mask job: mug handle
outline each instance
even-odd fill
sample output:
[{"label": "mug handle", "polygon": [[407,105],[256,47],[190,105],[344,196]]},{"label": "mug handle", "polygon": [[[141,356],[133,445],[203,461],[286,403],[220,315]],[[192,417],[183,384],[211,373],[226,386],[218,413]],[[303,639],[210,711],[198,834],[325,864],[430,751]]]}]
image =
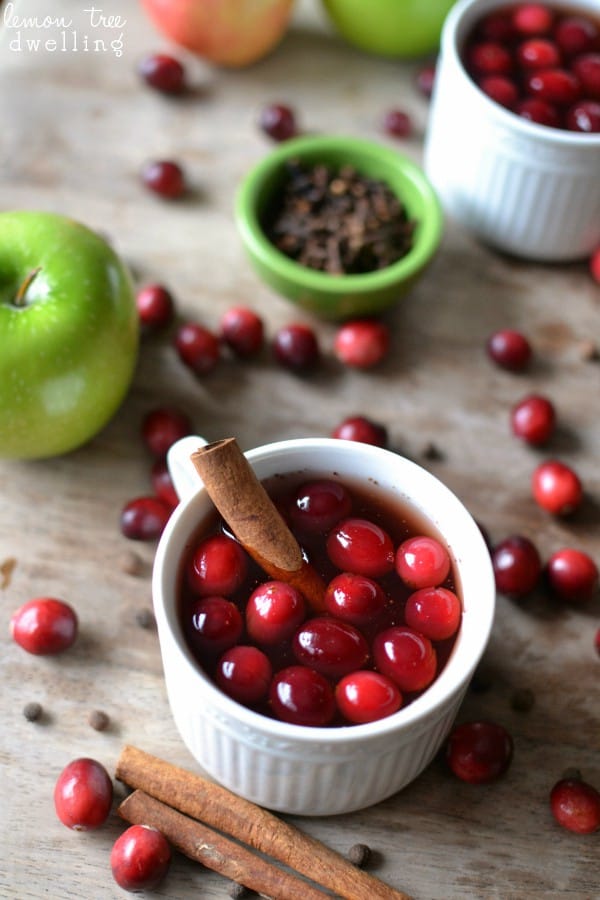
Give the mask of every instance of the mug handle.
[{"label": "mug handle", "polygon": [[198,491],[202,486],[202,481],[191,460],[192,453],[208,443],[204,438],[194,435],[189,435],[175,442],[168,450],[166,459],[168,469],[176,492],[181,502],[186,500]]}]

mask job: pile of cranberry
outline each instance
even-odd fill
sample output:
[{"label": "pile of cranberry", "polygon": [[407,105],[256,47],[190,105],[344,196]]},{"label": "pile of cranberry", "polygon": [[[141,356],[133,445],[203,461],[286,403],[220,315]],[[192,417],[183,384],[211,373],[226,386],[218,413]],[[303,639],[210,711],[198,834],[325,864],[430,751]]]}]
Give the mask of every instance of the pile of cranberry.
[{"label": "pile of cranberry", "polygon": [[368,502],[351,487],[329,478],[319,478],[299,485],[275,499],[309,559],[327,581],[322,611],[310,609],[301,593],[287,582],[266,580],[239,544],[220,526],[195,541],[184,563],[180,607],[182,627],[191,651],[201,666],[228,696],[262,713],[290,723],[309,726],[361,724],[387,717],[418,696],[433,682],[448,657],[461,621],[461,603],[453,587],[451,557],[438,538],[415,532],[397,511],[395,530],[391,515],[379,520],[375,500]]},{"label": "pile of cranberry", "polygon": [[582,12],[566,11],[546,4],[526,3],[499,8],[488,13],[478,24],[466,42],[462,56],[467,70],[484,93],[498,103],[531,122],[550,127],[585,133],[600,133],[600,22]]}]

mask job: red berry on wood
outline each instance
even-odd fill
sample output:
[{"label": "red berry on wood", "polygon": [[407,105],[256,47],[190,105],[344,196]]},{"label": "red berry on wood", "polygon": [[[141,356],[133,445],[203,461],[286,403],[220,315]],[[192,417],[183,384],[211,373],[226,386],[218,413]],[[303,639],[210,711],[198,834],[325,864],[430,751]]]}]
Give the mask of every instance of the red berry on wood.
[{"label": "red berry on wood", "polygon": [[104,824],[111,810],[113,791],[112,782],[104,766],[95,760],[88,758],[78,758],[69,763],[60,774],[54,788],[54,801],[56,813],[61,822],[71,829],[84,831],[97,828]]},{"label": "red berry on wood", "polygon": [[141,428],[142,439],[151,453],[158,458],[164,458],[172,445],[177,441],[193,432],[193,424],[187,414],[175,409],[161,407],[150,411],[144,417]]},{"label": "red berry on wood", "polygon": [[469,722],[455,727],[448,740],[446,754],[447,761],[452,772],[463,781],[475,784],[487,783],[496,780],[504,774],[511,763],[513,752],[513,742],[510,735],[503,726],[489,722]]},{"label": "red berry on wood", "polygon": [[540,507],[553,514],[559,516],[570,515],[578,509],[583,499],[583,488],[579,478],[572,468],[557,460],[549,460],[539,465],[535,470],[532,477],[532,489],[533,497]]},{"label": "red berry on wood", "polygon": [[486,346],[487,352],[492,361],[502,368],[516,372],[525,370],[529,364],[532,354],[531,346],[528,339],[520,332],[509,329],[503,329],[492,334],[488,340]]},{"label": "red berry on wood", "polygon": [[338,439],[354,441],[365,443],[380,447],[386,447],[388,443],[388,433],[385,426],[366,417],[362,416],[352,416],[345,419],[332,431],[331,436]]},{"label": "red berry on wood", "polygon": [[592,558],[583,551],[573,548],[562,548],[551,555],[546,565],[546,576],[550,590],[561,599],[574,603],[587,602],[592,599],[598,590],[599,574],[598,567]]},{"label": "red berry on wood", "polygon": [[10,622],[11,635],[15,642],[29,653],[36,655],[51,655],[63,652],[72,646],[76,639],[78,631],[78,617],[70,605],[59,599],[47,597],[40,597],[28,601],[13,613]]},{"label": "red berry on wood", "polygon": [[492,562],[497,590],[506,595],[515,598],[521,598],[532,592],[538,584],[542,571],[542,564],[538,550],[531,540],[521,535],[514,535],[505,539],[496,545],[492,552]]},{"label": "red berry on wood", "polygon": [[176,59],[168,54],[159,53],[146,55],[140,62],[138,68],[139,74],[146,84],[156,90],[166,94],[180,94],[185,88],[185,71],[183,65]]},{"label": "red berry on wood", "polygon": [[252,310],[246,307],[239,306],[228,309],[221,318],[220,323],[221,336],[234,353],[243,358],[254,355],[259,352],[262,347],[264,338],[264,327],[262,319]]},{"label": "red berry on wood", "polygon": [[536,446],[540,446],[548,442],[555,430],[556,420],[556,413],[552,402],[542,395],[533,394],[524,398],[515,405],[511,412],[511,427],[514,435],[529,444]]},{"label": "red berry on wood", "polygon": [[304,371],[314,368],[320,360],[320,350],[315,332],[310,326],[298,323],[282,326],[277,332],[273,340],[273,351],[276,361],[288,369],[299,371]]},{"label": "red berry on wood", "polygon": [[290,107],[284,104],[271,104],[266,106],[260,111],[258,123],[261,130],[275,141],[280,142],[287,140],[293,137],[297,134],[297,129],[295,113]]},{"label": "red berry on wood", "polygon": [[164,878],[169,868],[171,860],[171,848],[165,836],[156,828],[146,825],[132,825],[116,840],[111,851],[110,862],[113,876],[117,884],[124,890],[135,892],[156,889]]},{"label": "red berry on wood", "polygon": [[361,369],[369,369],[380,363],[387,356],[390,346],[390,332],[388,326],[377,320],[364,319],[351,321],[344,324],[338,329],[334,342],[334,352],[336,356],[345,366]]},{"label": "red berry on wood", "polygon": [[214,370],[220,358],[221,352],[218,338],[208,329],[197,323],[189,322],[181,325],[175,334],[174,345],[182,362],[197,375],[205,375]]},{"label": "red berry on wood", "polygon": [[164,329],[173,321],[175,307],[172,295],[165,287],[159,284],[151,284],[140,289],[136,295],[136,303],[141,326],[145,332],[156,332]]},{"label": "red berry on wood", "polygon": [[172,507],[157,497],[149,496],[142,496],[130,500],[124,507],[121,513],[120,525],[123,535],[131,540],[151,541],[159,538],[167,523],[172,511]]},{"label": "red berry on wood", "polygon": [[557,823],[566,829],[579,834],[590,834],[600,829],[600,794],[593,786],[582,780],[576,779],[562,779],[555,784],[550,793],[550,805],[552,814]]},{"label": "red berry on wood", "polygon": [[166,199],[175,199],[181,197],[185,192],[186,188],[185,177],[181,166],[176,162],[169,160],[157,160],[146,163],[142,170],[141,176],[143,184],[152,192]]}]

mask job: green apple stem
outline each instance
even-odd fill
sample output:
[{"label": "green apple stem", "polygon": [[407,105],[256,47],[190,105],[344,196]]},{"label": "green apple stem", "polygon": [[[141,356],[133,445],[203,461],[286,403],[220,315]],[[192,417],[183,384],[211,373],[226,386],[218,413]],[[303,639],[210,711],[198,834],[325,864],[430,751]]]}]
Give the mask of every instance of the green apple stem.
[{"label": "green apple stem", "polygon": [[14,305],[20,307],[26,305],[26,295],[30,286],[41,270],[41,267],[37,267],[29,272],[25,278],[24,278],[19,287],[13,301]]}]

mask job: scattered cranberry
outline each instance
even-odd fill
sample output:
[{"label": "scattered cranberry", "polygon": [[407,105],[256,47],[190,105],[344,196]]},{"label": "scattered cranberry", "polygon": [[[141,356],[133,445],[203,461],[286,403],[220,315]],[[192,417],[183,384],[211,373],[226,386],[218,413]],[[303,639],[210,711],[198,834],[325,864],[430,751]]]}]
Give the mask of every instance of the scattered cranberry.
[{"label": "scattered cranberry", "polygon": [[63,652],[72,646],[76,639],[78,631],[78,618],[71,606],[61,600],[48,597],[40,597],[28,601],[13,613],[10,622],[10,629],[13,640],[26,651],[35,655],[51,655]]},{"label": "scattered cranberry", "polygon": [[110,862],[113,876],[117,884],[124,890],[135,892],[155,889],[165,877],[171,863],[171,852],[169,843],[163,834],[156,828],[146,825],[132,825],[114,842],[110,857]]},{"label": "scattered cranberry", "polygon": [[152,284],[144,287],[136,294],[136,303],[141,326],[145,332],[154,332],[164,330],[173,320],[175,307],[172,295],[164,286],[157,284]]},{"label": "scattered cranberry", "polygon": [[555,515],[562,516],[570,515],[578,509],[583,499],[583,490],[581,482],[575,471],[561,461],[549,460],[539,465],[535,470],[532,477],[532,489],[533,497],[540,507]]},{"label": "scattered cranberry", "polygon": [[450,559],[447,549],[435,538],[423,535],[409,538],[398,547],[395,557],[395,564],[396,572],[405,583],[413,589],[417,589],[438,586],[446,579],[450,570]]},{"label": "scattered cranberry", "polygon": [[591,19],[575,15],[566,17],[557,24],[554,34],[555,39],[561,51],[568,57],[572,57],[597,50],[600,39],[599,29]]},{"label": "scattered cranberry", "polygon": [[270,701],[273,711],[278,718],[289,723],[308,726],[324,726],[330,723],[335,713],[335,701],[333,691],[328,680],[324,676],[312,669],[299,665],[294,665],[279,671],[272,680],[270,691]]},{"label": "scattered cranberry", "polygon": [[149,496],[142,496],[130,500],[124,507],[121,513],[120,525],[122,534],[126,537],[133,540],[150,541],[157,539],[165,528],[172,511],[172,507],[157,497]]},{"label": "scattered cranberry", "polygon": [[351,510],[352,502],[347,489],[339,482],[329,479],[321,479],[302,484],[295,491],[289,511],[290,518],[295,526],[305,532],[314,533],[327,532],[343,518],[348,516]]},{"label": "scattered cranberry", "polygon": [[313,329],[307,325],[298,323],[284,326],[277,331],[273,341],[273,352],[276,360],[282,365],[290,369],[300,371],[307,370],[315,367],[320,359],[320,351],[316,335]]},{"label": "scattered cranberry", "polygon": [[548,442],[555,430],[556,416],[554,405],[545,397],[540,395],[533,394],[524,398],[514,406],[511,412],[511,425],[514,435],[522,439],[529,444],[536,446],[540,446]]},{"label": "scattered cranberry", "polygon": [[582,551],[571,548],[564,548],[552,554],[546,565],[546,574],[549,586],[552,592],[564,600],[577,603],[590,601],[598,590],[599,573],[597,565],[591,557]]},{"label": "scattered cranberry", "polygon": [[185,613],[187,634],[195,650],[203,654],[219,654],[232,647],[238,642],[243,630],[243,622],[241,614],[237,606],[232,602],[220,596],[211,596],[192,601]]},{"label": "scattered cranberry", "polygon": [[308,620],[297,630],[292,643],[293,652],[298,662],[311,668],[332,679],[336,680],[356,670],[363,668],[369,656],[369,648],[366,640],[359,630],[350,624],[331,617],[317,616]]},{"label": "scattered cranberry", "polygon": [[390,346],[390,332],[388,327],[381,322],[376,320],[365,319],[348,322],[342,325],[337,332],[334,342],[334,352],[339,361],[348,366],[361,369],[371,368],[379,363],[387,356]]},{"label": "scattered cranberry", "polygon": [[497,365],[507,370],[515,372],[523,371],[529,364],[532,353],[531,346],[528,340],[522,333],[509,329],[505,329],[496,332],[490,336],[486,345],[486,349],[489,356]]},{"label": "scattered cranberry", "polygon": [[360,518],[347,518],[334,527],[328,536],[326,541],[327,553],[332,563],[342,571],[374,577],[379,577],[393,570],[394,564],[394,549],[391,538],[383,528],[376,523]]},{"label": "scattered cranberry", "polygon": [[204,375],[210,373],[216,366],[220,358],[220,347],[218,338],[208,329],[197,323],[189,322],[181,325],[175,335],[174,344],[181,361],[197,375]]},{"label": "scattered cranberry", "polygon": [[172,445],[177,441],[193,432],[193,425],[190,418],[184,413],[176,409],[164,408],[158,408],[146,413],[141,426],[142,439],[149,450],[156,458],[164,458]]},{"label": "scattered cranberry", "polygon": [[83,831],[98,828],[106,821],[111,809],[113,794],[112,782],[105,768],[96,760],[88,758],[78,758],[69,763],[63,770],[59,776],[54,789],[54,801],[56,813],[61,822],[71,829]]},{"label": "scattered cranberry", "polygon": [[517,58],[521,66],[525,69],[534,69],[553,68],[559,66],[561,61],[560,54],[556,45],[551,41],[547,39],[537,38],[533,38],[523,42],[517,49]]},{"label": "scattered cranberry", "polygon": [[548,34],[552,27],[554,20],[554,13],[546,5],[542,4],[529,3],[519,5],[514,11],[512,17],[512,23],[515,30],[519,35],[527,36]]},{"label": "scattered cranberry", "polygon": [[555,784],[550,793],[550,805],[552,814],[559,825],[570,831],[581,834],[590,834],[600,829],[600,793],[591,785],[582,780],[573,778],[574,779],[562,779]]},{"label": "scattered cranberry", "polygon": [[412,119],[408,113],[399,109],[391,109],[385,114],[383,122],[383,129],[389,135],[398,138],[406,138],[411,135],[413,128]]},{"label": "scattered cranberry", "polygon": [[560,119],[556,107],[540,98],[525,98],[517,104],[514,111],[523,118],[535,123],[549,127],[559,127]]},{"label": "scattered cranberry", "polygon": [[385,426],[363,416],[353,416],[345,419],[332,431],[332,437],[339,439],[360,442],[380,447],[386,447],[388,443],[388,434]]},{"label": "scattered cranberry", "polygon": [[264,327],[262,319],[252,310],[246,307],[239,306],[228,309],[221,318],[220,323],[221,336],[234,353],[243,358],[252,356],[259,352],[262,347],[264,338]]},{"label": "scattered cranberry", "polygon": [[260,645],[271,645],[280,644],[291,638],[306,616],[306,606],[302,594],[291,585],[281,581],[269,581],[261,584],[253,591],[246,605],[246,625],[249,636]]},{"label": "scattered cranberry", "polygon": [[600,133],[600,102],[592,100],[581,100],[576,103],[567,111],[566,118],[566,126],[568,130],[585,133]]},{"label": "scattered cranberry", "polygon": [[256,647],[248,645],[237,645],[227,650],[219,660],[215,675],[216,682],[223,692],[238,702],[253,705],[265,699],[268,693],[272,675],[272,665],[264,652]]},{"label": "scattered cranberry", "polygon": [[245,551],[237,541],[223,534],[218,534],[203,539],[194,550],[187,571],[187,581],[192,590],[202,596],[216,595],[231,596],[242,584],[248,572],[248,558]]},{"label": "scattered cranberry", "polygon": [[515,598],[521,598],[532,592],[538,585],[542,571],[542,562],[538,551],[532,540],[520,535],[513,535],[498,543],[492,553],[492,562],[497,590],[507,596]]},{"label": "scattered cranberry", "polygon": [[436,73],[436,64],[428,64],[423,66],[417,71],[415,79],[417,88],[425,97],[430,98],[433,92]]},{"label": "scattered cranberry", "polygon": [[263,107],[259,115],[259,126],[263,132],[277,142],[281,142],[296,136],[297,132],[296,118],[294,112],[289,106],[281,104],[274,104]]},{"label": "scattered cranberry", "polygon": [[427,587],[419,590],[410,595],[405,605],[405,621],[408,626],[431,640],[441,641],[453,636],[457,631],[460,624],[462,611],[460,601],[454,592],[442,587]]},{"label": "scattered cranberry", "polygon": [[492,75],[481,78],[478,83],[481,90],[488,96],[497,103],[509,109],[513,109],[517,103],[518,97],[518,92],[516,87],[510,79],[504,76],[496,75]]},{"label": "scattered cranberry", "polygon": [[166,94],[179,94],[183,92],[185,85],[185,71],[183,65],[175,58],[166,54],[157,53],[146,56],[142,59],[138,68],[139,74],[148,85],[156,90]]},{"label": "scattered cranberry", "polygon": [[394,626],[377,634],[374,640],[372,649],[376,668],[383,674],[389,676],[403,693],[423,690],[432,682],[436,674],[437,662],[436,652],[428,638],[413,629],[402,626]]},{"label": "scattered cranberry", "polygon": [[450,735],[447,746],[447,761],[453,773],[463,781],[474,784],[488,783],[495,780],[504,774],[508,768],[512,759],[513,749],[513,741],[508,732],[500,725],[489,722],[470,722],[457,726]]},{"label": "scattered cranberry", "polygon": [[592,277],[594,281],[600,284],[600,247],[598,247],[592,254],[590,258],[589,265],[590,272]]},{"label": "scattered cranberry", "polygon": [[141,176],[144,184],[148,189],[166,199],[175,199],[180,197],[185,193],[186,187],[184,174],[180,165],[172,161],[160,160],[162,161],[150,161],[143,167]]},{"label": "scattered cranberry", "polygon": [[151,481],[154,492],[158,498],[174,509],[179,504],[179,499],[166,463],[165,459],[157,459],[152,466],[151,471]]},{"label": "scattered cranberry", "polygon": [[328,612],[336,617],[359,627],[372,623],[383,610],[386,602],[385,592],[377,582],[363,575],[344,572],[333,578],[327,587],[324,599],[324,605]]},{"label": "scattered cranberry", "polygon": [[339,681],[335,689],[335,696],[340,713],[349,721],[355,724],[361,724],[378,720],[393,714],[402,706],[402,696],[396,684],[386,676],[376,672],[367,670],[362,670],[348,674]]}]

